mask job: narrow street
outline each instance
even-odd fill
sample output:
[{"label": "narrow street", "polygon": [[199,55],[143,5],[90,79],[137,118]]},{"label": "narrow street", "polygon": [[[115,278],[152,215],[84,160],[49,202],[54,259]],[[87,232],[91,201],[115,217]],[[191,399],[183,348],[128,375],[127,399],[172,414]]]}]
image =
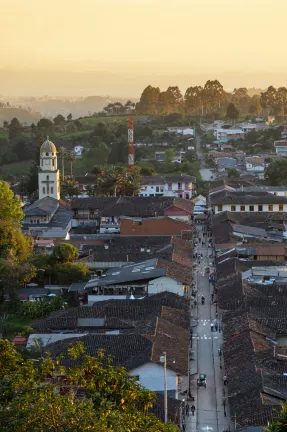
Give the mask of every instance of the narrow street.
[{"label": "narrow street", "polygon": [[[220,323],[218,318],[216,318],[216,306],[212,301],[213,284],[209,282],[209,275],[206,269],[210,267],[210,275],[214,269],[213,264],[215,258],[209,257],[213,252],[212,248],[208,248],[208,237],[203,235],[203,229],[204,225],[196,225],[199,239],[204,239],[204,246],[200,241],[194,251],[196,253],[203,256],[194,271],[194,279],[196,283],[197,293],[196,295],[197,305],[192,308],[192,318],[191,322],[193,327],[192,346],[194,360],[191,361],[191,393],[195,398],[195,415],[188,418],[186,431],[221,432],[232,426],[228,414],[228,409],[226,406],[226,417],[224,414],[223,397],[227,395],[226,387],[223,384],[223,376],[224,366],[218,351],[222,342],[222,334],[220,330]],[[206,374],[206,387],[197,385],[197,380],[200,374]],[[204,304],[201,304],[201,299],[203,295],[205,299]],[[215,325],[211,332],[211,324]]]},{"label": "narrow street", "polygon": [[209,168],[205,168],[205,164],[204,160],[205,156],[201,148],[201,143],[200,136],[197,132],[196,137],[196,152],[198,159],[200,162],[200,172],[201,176],[204,181],[209,181],[214,174]]}]

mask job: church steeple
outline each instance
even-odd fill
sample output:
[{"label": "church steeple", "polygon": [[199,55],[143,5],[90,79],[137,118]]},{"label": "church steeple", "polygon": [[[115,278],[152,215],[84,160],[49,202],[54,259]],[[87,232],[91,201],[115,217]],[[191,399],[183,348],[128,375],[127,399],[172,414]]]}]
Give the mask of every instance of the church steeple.
[{"label": "church steeple", "polygon": [[60,199],[60,190],[59,171],[57,167],[57,153],[56,146],[49,140],[48,136],[47,139],[42,145],[40,149],[40,164],[38,177],[39,185],[39,199],[49,196],[54,198],[58,200]]}]

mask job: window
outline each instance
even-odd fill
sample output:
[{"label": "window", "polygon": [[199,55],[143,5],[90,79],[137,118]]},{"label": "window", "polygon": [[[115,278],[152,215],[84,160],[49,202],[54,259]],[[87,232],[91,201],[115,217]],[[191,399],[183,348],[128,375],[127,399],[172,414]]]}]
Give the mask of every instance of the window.
[{"label": "window", "polygon": [[245,206],[243,205],[240,206],[240,211],[245,211]]},{"label": "window", "polygon": [[273,205],[268,205],[268,211],[273,211]]},{"label": "window", "polygon": [[236,205],[231,205],[231,211],[236,211]]},{"label": "window", "polygon": [[263,205],[258,205],[258,211],[261,212],[263,211]]},{"label": "window", "polygon": [[283,204],[279,204],[279,211],[283,211]]},{"label": "window", "polygon": [[178,189],[181,189],[181,183],[178,183]]},{"label": "window", "polygon": [[159,192],[159,186],[156,186],[156,192]]},{"label": "window", "polygon": [[182,194],[179,194],[179,198],[182,198]]},{"label": "window", "polygon": [[254,211],[254,206],[252,205],[249,206],[249,211],[252,211],[250,212]]},{"label": "window", "polygon": [[133,225],[142,225],[142,221],[137,220],[133,220]]},{"label": "window", "polygon": [[53,158],[52,162],[53,168],[55,165],[55,160]]},{"label": "window", "polygon": [[218,205],[218,211],[222,211],[222,205]]},{"label": "window", "polygon": [[38,225],[40,222],[38,219],[37,221]]},{"label": "window", "polygon": [[43,187],[43,194],[47,193],[45,191],[45,187]]},{"label": "window", "polygon": [[53,187],[51,187],[51,192],[53,195]]}]

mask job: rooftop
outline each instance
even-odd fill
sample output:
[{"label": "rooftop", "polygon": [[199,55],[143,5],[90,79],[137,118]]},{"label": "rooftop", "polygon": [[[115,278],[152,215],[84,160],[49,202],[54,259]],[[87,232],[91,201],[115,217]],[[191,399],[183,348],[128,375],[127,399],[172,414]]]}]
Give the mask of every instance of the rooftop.
[{"label": "rooftop", "polygon": [[274,195],[267,192],[252,192],[248,193],[240,191],[231,191],[225,190],[219,192],[215,194],[210,195],[210,201],[212,205],[225,204],[272,204],[283,203],[287,204],[287,197],[279,196]]}]

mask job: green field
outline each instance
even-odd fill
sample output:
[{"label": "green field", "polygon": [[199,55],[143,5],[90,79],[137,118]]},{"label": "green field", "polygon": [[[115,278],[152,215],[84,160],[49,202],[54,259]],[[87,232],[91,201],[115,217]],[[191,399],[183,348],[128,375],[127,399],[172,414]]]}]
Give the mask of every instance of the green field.
[{"label": "green field", "polygon": [[7,328],[8,338],[11,339],[20,333],[24,331],[25,327],[29,326],[30,321],[31,323],[31,318],[16,316],[12,316],[7,319]]},{"label": "green field", "polygon": [[[127,124],[128,118],[131,116],[126,115],[122,116],[118,116],[114,115],[116,116],[112,116],[104,117],[106,116],[100,117],[94,117],[84,118],[80,120],[82,124],[92,127],[101,122],[105,124],[114,123],[114,122]],[[132,116],[134,120],[140,119],[142,116],[138,115],[140,116]]]},{"label": "green field", "polygon": [[32,163],[31,161],[22,161],[24,162],[20,162],[8,164],[0,166],[0,177],[4,179],[8,179],[12,177],[16,177],[18,181],[18,179],[19,179],[28,173]]}]

